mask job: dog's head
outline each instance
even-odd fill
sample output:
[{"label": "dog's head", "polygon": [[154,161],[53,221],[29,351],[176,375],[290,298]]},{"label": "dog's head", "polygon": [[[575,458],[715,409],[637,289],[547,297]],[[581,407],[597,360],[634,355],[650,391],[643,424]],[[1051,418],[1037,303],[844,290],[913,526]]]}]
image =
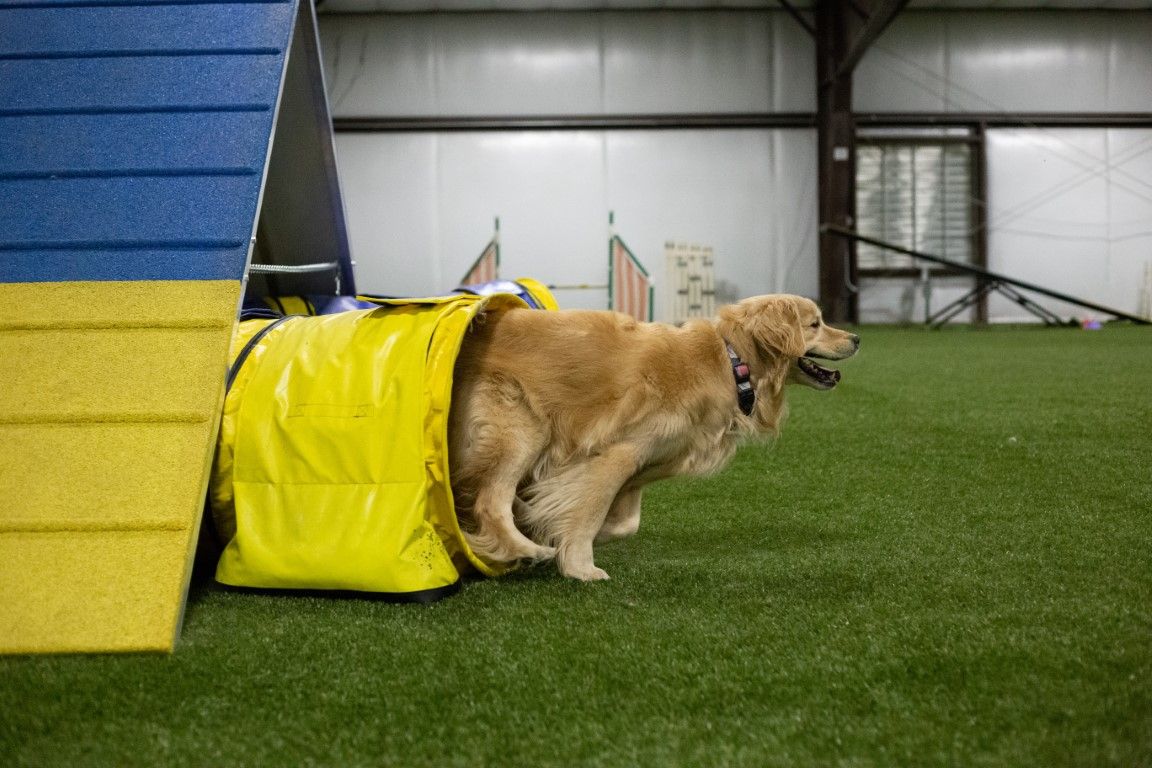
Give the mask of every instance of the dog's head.
[{"label": "dog's head", "polygon": [[819,307],[811,300],[797,296],[780,294],[753,297],[724,308],[720,314],[721,333],[742,334],[755,347],[756,353],[766,361],[786,361],[788,365],[787,380],[821,390],[832,389],[840,381],[840,372],[820,365],[813,359],[838,360],[852,356],[859,349],[859,336],[824,324]]}]

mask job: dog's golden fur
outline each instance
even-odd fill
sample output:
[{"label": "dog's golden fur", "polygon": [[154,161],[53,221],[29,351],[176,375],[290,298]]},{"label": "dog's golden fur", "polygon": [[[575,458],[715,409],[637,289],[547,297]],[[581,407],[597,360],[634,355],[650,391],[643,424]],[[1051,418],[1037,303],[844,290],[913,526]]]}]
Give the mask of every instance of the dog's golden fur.
[{"label": "dog's golden fur", "polygon": [[[758,434],[775,435],[785,414],[784,386],[792,382],[824,389],[834,386],[839,374],[816,366],[807,356],[838,360],[854,354],[860,341],[855,335],[824,325],[817,305],[798,296],[758,296],[721,309],[715,321],[691,321],[682,327],[640,322],[613,312],[512,310],[480,317],[468,334],[457,359],[449,426],[451,477],[459,515],[474,553],[491,562],[555,559],[561,574],[583,580],[605,579],[608,575],[594,564],[593,543],[633,534],[639,526],[642,486],[658,479],[715,472],[728,462],[741,440]],[[748,365],[757,397],[752,415],[741,414],[727,342]]]}]

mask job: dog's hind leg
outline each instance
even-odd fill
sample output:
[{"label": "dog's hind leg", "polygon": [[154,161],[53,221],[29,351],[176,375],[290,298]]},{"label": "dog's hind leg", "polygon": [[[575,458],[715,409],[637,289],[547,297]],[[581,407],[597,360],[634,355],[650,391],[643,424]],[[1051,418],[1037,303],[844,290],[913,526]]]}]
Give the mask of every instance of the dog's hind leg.
[{"label": "dog's hind leg", "polygon": [[527,473],[543,443],[543,437],[523,433],[518,440],[507,433],[486,430],[487,439],[483,449],[498,460],[490,462],[475,491],[472,512],[475,529],[464,533],[473,553],[491,562],[508,563],[524,559],[535,561],[551,559],[555,553],[554,549],[534,543],[516,527],[513,509],[517,502],[516,493],[520,479]]},{"label": "dog's hind leg", "polygon": [[557,474],[537,484],[527,491],[531,511],[527,523],[539,538],[556,547],[557,569],[565,576],[587,581],[608,579],[608,574],[594,564],[593,544],[608,515],[609,509],[624,483],[636,472],[636,451],[630,445],[618,445],[592,457],[570,464]]},{"label": "dog's hind leg", "polygon": [[550,559],[555,555],[555,550],[535,543],[515,527],[512,511],[516,489],[515,484],[495,483],[481,489],[477,494],[473,509],[477,531],[464,533],[471,550],[485,560],[500,563],[509,563],[523,559],[538,561]]}]

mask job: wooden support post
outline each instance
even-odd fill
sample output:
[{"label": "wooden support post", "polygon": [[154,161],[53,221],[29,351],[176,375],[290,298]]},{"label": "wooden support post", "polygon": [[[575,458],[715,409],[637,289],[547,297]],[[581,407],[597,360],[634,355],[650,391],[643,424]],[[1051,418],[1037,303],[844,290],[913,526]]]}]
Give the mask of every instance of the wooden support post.
[{"label": "wooden support post", "polygon": [[[856,157],[855,125],[852,109],[852,70],[840,68],[849,50],[854,18],[847,0],[817,0],[815,5],[817,68],[818,189],[820,223],[855,229],[855,179]],[[821,233],[819,241],[820,263],[820,301],[827,319],[834,322],[854,322],[858,321],[856,250],[854,241]]]}]

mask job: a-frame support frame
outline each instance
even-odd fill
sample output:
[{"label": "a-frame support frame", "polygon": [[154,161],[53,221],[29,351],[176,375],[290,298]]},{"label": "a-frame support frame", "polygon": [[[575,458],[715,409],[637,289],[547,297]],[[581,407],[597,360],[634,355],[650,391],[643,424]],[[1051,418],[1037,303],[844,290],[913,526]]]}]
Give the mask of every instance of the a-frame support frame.
[{"label": "a-frame support frame", "polygon": [[996,292],[1015,302],[1048,325],[1062,325],[1066,324],[1059,316],[1024,295],[1021,290],[1037,293],[1060,301],[1138,324],[1152,324],[1152,320],[1134,315],[1081,298],[1072,296],[1019,279],[1010,277],[976,266],[911,249],[860,234],[850,229],[824,224],[820,230],[827,235],[855,242],[861,242],[928,262],[941,265],[976,278],[976,286],[968,293],[926,318],[926,324],[938,328],[966,309],[974,305],[987,295]]}]

